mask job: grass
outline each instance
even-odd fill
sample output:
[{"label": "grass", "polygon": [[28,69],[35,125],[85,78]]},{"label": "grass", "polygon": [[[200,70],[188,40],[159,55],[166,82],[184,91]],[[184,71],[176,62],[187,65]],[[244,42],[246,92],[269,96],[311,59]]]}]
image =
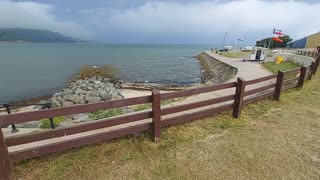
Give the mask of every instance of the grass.
[{"label": "grass", "polygon": [[273,62],[267,62],[263,64],[263,66],[270,70],[273,74],[279,73],[277,72],[280,70],[284,71],[292,69],[299,67],[301,66],[297,63],[292,62],[288,61],[284,61],[286,62],[283,62],[279,64],[277,64]]},{"label": "grass", "polygon": [[230,52],[220,52],[218,53],[226,57],[233,58],[241,58],[247,55],[247,54],[251,54],[251,52],[236,52],[235,55],[233,51],[228,51]]},{"label": "grass", "polygon": [[113,109],[112,109],[101,111],[94,112],[89,114],[89,118],[92,120],[97,120],[101,119],[108,118],[120,115],[124,114],[123,113],[123,112],[121,108],[115,108]]},{"label": "grass", "polygon": [[303,89],[298,90],[294,89],[283,93],[279,102],[268,99],[244,107],[240,119],[231,119],[231,112],[226,112],[202,120],[162,129],[161,142],[156,144],[151,141],[152,136],[148,133],[117,139],[92,146],[88,146],[72,150],[18,163],[15,167],[16,174],[18,179],[136,179],[273,179],[318,179],[320,175],[320,90],[320,72],[312,81],[307,81]]},{"label": "grass", "polygon": [[[40,128],[47,129],[51,129],[51,124],[49,119],[45,119],[41,120],[41,123]],[[57,117],[53,118],[53,121],[55,125],[55,127],[58,127],[60,123],[64,121],[65,119],[65,117]]]}]

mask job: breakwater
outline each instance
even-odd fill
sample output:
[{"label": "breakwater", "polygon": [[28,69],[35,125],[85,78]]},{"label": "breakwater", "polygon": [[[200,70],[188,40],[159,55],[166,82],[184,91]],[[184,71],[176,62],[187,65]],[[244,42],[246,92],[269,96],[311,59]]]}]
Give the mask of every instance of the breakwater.
[{"label": "breakwater", "polygon": [[232,78],[237,74],[237,68],[236,68],[218,60],[209,55],[204,52],[198,55],[198,59],[201,65],[202,71],[201,69],[202,75],[202,82],[205,83],[212,85],[221,84],[226,82]]}]

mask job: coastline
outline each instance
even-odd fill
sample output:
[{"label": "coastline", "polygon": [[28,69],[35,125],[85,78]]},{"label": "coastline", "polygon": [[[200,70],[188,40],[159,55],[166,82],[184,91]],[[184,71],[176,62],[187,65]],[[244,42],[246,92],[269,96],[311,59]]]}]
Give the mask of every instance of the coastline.
[{"label": "coastline", "polygon": [[[230,66],[230,65],[216,59],[209,55],[204,51],[198,55],[194,56],[200,64],[201,76],[202,82],[190,84],[184,84],[170,85],[164,84],[132,83],[128,83],[124,82],[119,85],[119,91],[124,94],[124,98],[137,97],[143,94],[150,94],[151,89],[156,89],[167,92],[172,91],[176,91],[198,87],[219,84],[224,83],[231,79],[235,76],[237,72],[237,68]],[[16,100],[10,101],[10,103],[21,104],[29,104],[38,103],[42,101],[45,101],[50,99],[54,93],[47,93],[49,94],[40,95],[37,97],[34,96],[29,98],[24,98],[20,100]]]},{"label": "coastline", "polygon": [[230,65],[226,63],[211,56],[205,52],[204,52],[198,55],[199,64],[200,63],[201,65],[202,71],[201,69],[202,75],[202,80],[204,84],[211,85],[215,85],[224,83],[231,79],[237,74],[238,70],[237,68]]}]

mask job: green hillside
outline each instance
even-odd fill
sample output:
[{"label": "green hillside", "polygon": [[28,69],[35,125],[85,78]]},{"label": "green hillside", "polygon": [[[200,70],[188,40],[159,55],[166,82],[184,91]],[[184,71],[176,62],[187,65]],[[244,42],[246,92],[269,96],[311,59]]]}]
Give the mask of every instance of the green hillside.
[{"label": "green hillside", "polygon": [[21,42],[42,43],[74,43],[87,42],[85,41],[74,38],[65,36],[57,32],[48,31],[46,30],[30,29],[10,28],[3,28],[5,29],[0,29],[0,42]]}]

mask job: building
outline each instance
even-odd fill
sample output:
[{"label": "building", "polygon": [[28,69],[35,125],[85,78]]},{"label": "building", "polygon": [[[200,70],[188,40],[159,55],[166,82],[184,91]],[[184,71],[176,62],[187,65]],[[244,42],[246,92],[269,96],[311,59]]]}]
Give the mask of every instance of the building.
[{"label": "building", "polygon": [[297,48],[301,49],[306,48],[315,48],[319,46],[320,44],[320,32],[318,32],[316,33],[303,38],[296,40],[292,42],[288,43],[287,47],[290,48]]},{"label": "building", "polygon": [[302,38],[289,43],[287,45],[288,48],[295,48],[302,49],[306,47],[307,39],[307,37]]}]

